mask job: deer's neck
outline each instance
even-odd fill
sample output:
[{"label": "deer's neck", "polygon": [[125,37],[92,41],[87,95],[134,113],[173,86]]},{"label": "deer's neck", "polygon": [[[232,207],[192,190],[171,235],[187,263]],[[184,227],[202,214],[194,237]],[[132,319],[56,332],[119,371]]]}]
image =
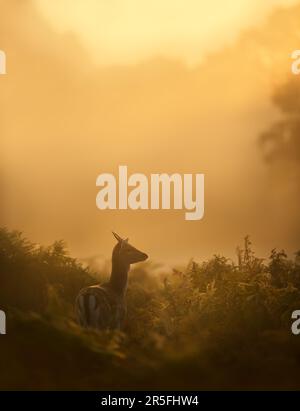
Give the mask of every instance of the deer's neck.
[{"label": "deer's neck", "polygon": [[123,296],[124,296],[126,292],[128,279],[129,266],[130,265],[126,266],[118,261],[113,260],[112,263],[112,268],[110,280],[110,284],[113,289],[118,295]]}]

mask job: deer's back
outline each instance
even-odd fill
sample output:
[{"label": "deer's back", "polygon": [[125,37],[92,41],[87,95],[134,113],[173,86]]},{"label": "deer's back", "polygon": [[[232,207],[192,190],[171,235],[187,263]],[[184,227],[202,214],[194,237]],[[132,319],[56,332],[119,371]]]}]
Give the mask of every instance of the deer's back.
[{"label": "deer's back", "polygon": [[81,326],[99,329],[106,329],[121,328],[124,322],[126,313],[126,308],[124,300],[116,295],[110,288],[108,284],[87,287],[81,290],[76,300],[75,308],[78,321]]}]

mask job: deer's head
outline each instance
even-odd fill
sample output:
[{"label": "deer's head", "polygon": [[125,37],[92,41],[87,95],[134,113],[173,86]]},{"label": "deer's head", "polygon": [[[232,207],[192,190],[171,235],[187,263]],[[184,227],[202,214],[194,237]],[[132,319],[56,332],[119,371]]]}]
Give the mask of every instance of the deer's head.
[{"label": "deer's head", "polygon": [[118,242],[115,246],[113,250],[113,260],[118,261],[124,265],[128,265],[139,262],[144,261],[148,258],[148,255],[137,249],[131,245],[129,244],[128,239],[122,239],[119,235],[114,232],[113,233],[114,237],[116,238]]}]

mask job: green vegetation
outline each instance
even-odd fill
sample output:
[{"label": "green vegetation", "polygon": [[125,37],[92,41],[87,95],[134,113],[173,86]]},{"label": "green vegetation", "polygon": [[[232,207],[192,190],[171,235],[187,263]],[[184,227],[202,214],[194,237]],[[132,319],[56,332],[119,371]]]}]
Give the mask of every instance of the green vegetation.
[{"label": "green vegetation", "polygon": [[291,334],[291,312],[300,308],[300,252],[292,262],[283,251],[272,250],[269,260],[265,261],[255,257],[247,236],[243,247],[237,250],[238,264],[217,255],[201,264],[191,261],[185,271],[175,271],[165,276],[154,274],[150,262],[131,271],[128,295],[128,319],[125,333],[82,330],[74,321],[73,305],[76,294],[84,286],[96,283],[105,277],[102,273],[95,273],[67,255],[64,244],[59,241],[47,248],[32,244],[19,233],[0,229],[0,308],[7,312],[7,335],[0,338],[0,389],[230,389],[264,389],[299,389],[300,337]]}]

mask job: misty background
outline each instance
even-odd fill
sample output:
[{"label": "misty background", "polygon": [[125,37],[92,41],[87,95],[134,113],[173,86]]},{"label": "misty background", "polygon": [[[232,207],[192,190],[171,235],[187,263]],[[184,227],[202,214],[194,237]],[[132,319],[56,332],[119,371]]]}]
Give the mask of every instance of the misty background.
[{"label": "misty background", "polygon": [[[283,2],[275,1],[262,9],[254,1],[248,14],[232,0],[236,13],[227,20],[220,19],[227,12],[219,8],[218,18],[213,25],[212,10],[197,10],[196,2],[191,2],[194,19],[190,29],[169,23],[167,33],[147,31],[139,9],[131,19],[122,19],[123,8],[117,7],[96,24],[95,18],[91,20],[91,30],[88,34],[84,9],[78,8],[74,20],[62,18],[69,15],[70,2],[59,2],[59,9],[50,9],[47,1],[0,1],[0,48],[6,52],[8,75],[0,77],[0,181],[1,197],[0,224],[22,231],[33,241],[48,244],[58,239],[66,240],[73,255],[80,258],[96,255],[109,256],[114,242],[111,229],[131,239],[133,244],[143,249],[153,260],[170,262],[187,261],[190,257],[205,258],[215,253],[234,256],[235,248],[246,234],[250,235],[258,255],[267,256],[273,247],[284,248],[290,253],[299,249],[300,95],[300,78],[291,74],[291,51],[300,48],[300,5],[281,8]],[[202,221],[184,221],[183,211],[99,211],[96,207],[96,177],[103,172],[116,173],[121,164],[128,166],[129,173],[140,172],[146,174],[158,172],[205,173],[205,215]],[[158,15],[158,25],[153,12],[151,27],[162,28],[169,15]],[[176,11],[171,15],[180,17],[183,4],[176,0]],[[213,5],[221,7],[221,2],[215,1]],[[204,26],[210,15],[211,24]],[[139,29],[144,34],[137,40]],[[206,30],[195,30],[203,25]],[[85,2],[87,9],[93,3]]]}]

